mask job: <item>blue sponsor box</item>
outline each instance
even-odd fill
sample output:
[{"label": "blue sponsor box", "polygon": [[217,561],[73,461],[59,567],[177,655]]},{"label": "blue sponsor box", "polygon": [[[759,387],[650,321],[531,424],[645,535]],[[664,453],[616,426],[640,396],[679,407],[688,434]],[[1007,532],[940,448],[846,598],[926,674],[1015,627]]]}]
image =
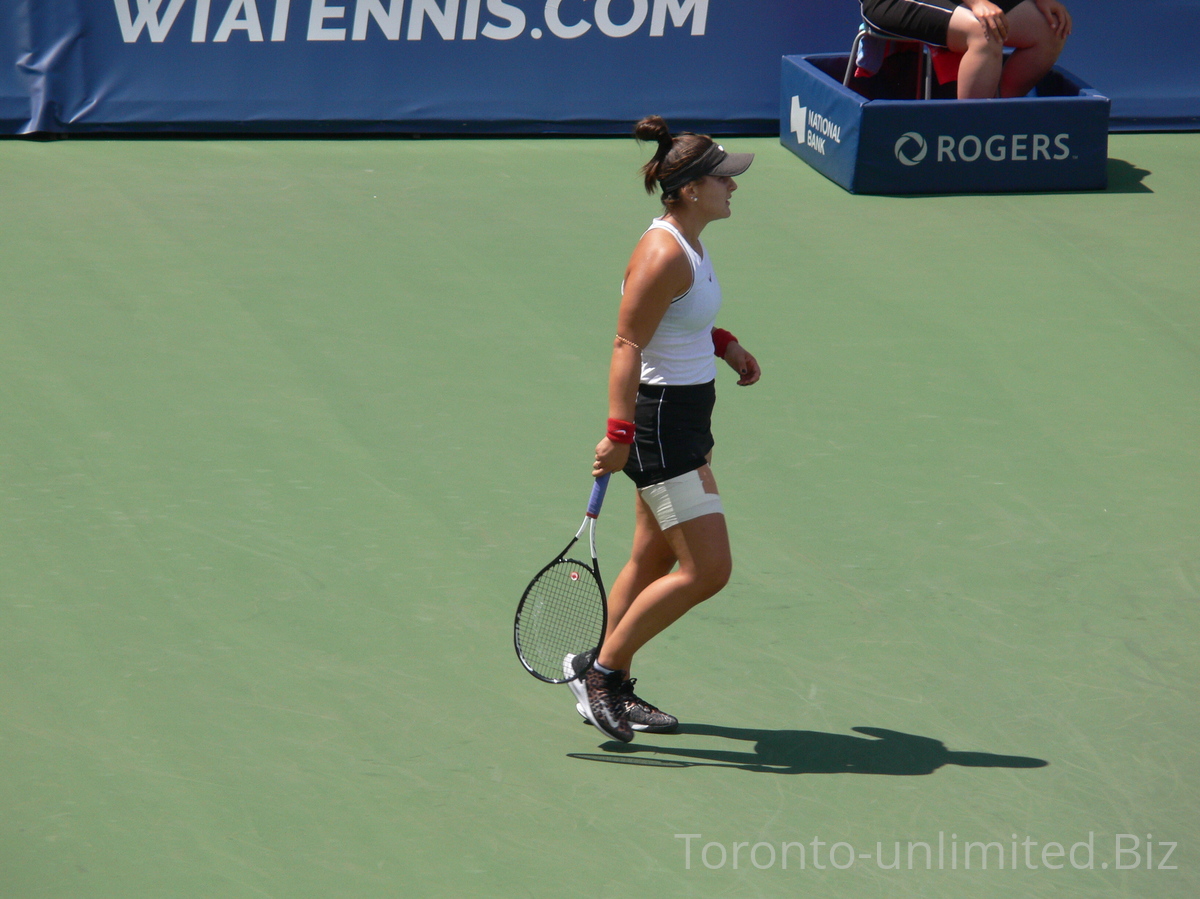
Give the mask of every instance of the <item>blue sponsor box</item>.
[{"label": "blue sponsor box", "polygon": [[1106,188],[1109,100],[1057,67],[1028,98],[983,101],[935,100],[870,100],[840,84],[847,62],[846,54],[783,56],[781,98],[781,142],[807,163],[845,189],[854,193],[883,194],[1093,190]]}]

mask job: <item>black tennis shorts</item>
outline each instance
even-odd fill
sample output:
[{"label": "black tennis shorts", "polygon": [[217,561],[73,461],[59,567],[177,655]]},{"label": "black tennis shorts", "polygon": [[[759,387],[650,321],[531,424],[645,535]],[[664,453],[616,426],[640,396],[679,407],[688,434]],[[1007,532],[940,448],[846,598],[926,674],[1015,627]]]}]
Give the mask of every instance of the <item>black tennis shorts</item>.
[{"label": "black tennis shorts", "polygon": [[[949,23],[953,12],[961,3],[950,0],[861,0],[863,19],[875,29],[905,38],[939,46],[946,46]],[[991,0],[1007,14],[1024,0]]]},{"label": "black tennis shorts", "polygon": [[714,443],[711,431],[711,417],[715,402],[715,382],[711,381],[704,384],[683,386],[639,385],[635,416],[635,440],[624,472],[641,488],[662,482],[697,469],[706,464]]}]

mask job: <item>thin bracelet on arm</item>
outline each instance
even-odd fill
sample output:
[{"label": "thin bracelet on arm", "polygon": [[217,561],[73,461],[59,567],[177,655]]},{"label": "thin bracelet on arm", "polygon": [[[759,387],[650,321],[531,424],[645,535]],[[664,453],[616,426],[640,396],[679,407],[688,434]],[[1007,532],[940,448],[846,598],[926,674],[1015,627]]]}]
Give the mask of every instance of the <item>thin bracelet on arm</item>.
[{"label": "thin bracelet on arm", "polygon": [[616,340],[629,346],[641,352],[642,347],[636,343],[618,334],[615,335]]}]

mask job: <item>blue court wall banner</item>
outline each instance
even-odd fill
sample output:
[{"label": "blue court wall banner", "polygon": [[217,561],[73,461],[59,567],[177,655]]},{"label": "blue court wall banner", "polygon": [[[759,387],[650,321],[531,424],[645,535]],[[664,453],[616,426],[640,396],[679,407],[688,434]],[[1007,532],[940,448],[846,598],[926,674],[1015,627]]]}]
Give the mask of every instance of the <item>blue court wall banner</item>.
[{"label": "blue court wall banner", "polygon": [[20,133],[28,130],[31,106],[30,86],[20,77],[17,66],[21,29],[28,24],[24,11],[11,3],[0,2],[0,134]]},{"label": "blue court wall banner", "polygon": [[79,132],[133,128],[269,130],[407,130],[432,133],[551,132],[629,133],[636,118],[657,112],[674,124],[732,133],[771,133],[777,129],[778,62],[785,49],[803,43],[846,43],[856,26],[855,5],[836,18],[797,16],[797,0],[0,0],[21,7],[36,46],[19,51],[28,58],[54,56],[29,115],[29,130]]},{"label": "blue court wall banner", "polygon": [[[860,19],[855,0],[0,0],[0,132],[199,131],[498,133],[628,133],[634,120],[653,111],[675,125],[728,134],[778,134],[779,59],[791,54],[845,52]],[[1113,128],[1200,128],[1200,0],[1070,0],[1076,28],[1060,63],[1112,99]]]}]

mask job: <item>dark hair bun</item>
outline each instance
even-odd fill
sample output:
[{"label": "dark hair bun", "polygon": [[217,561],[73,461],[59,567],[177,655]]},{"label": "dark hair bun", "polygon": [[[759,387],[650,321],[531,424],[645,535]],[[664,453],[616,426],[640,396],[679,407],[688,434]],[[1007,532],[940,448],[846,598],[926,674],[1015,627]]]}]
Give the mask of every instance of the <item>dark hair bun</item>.
[{"label": "dark hair bun", "polygon": [[648,193],[654,192],[662,168],[668,155],[672,149],[674,140],[664,119],[656,115],[651,115],[640,120],[635,126],[634,135],[640,142],[657,142],[657,149],[653,158],[642,167],[645,186]]},{"label": "dark hair bun", "polygon": [[644,142],[654,141],[660,144],[669,146],[672,140],[672,136],[666,122],[661,116],[651,115],[640,120],[635,127],[634,133],[637,139]]}]

